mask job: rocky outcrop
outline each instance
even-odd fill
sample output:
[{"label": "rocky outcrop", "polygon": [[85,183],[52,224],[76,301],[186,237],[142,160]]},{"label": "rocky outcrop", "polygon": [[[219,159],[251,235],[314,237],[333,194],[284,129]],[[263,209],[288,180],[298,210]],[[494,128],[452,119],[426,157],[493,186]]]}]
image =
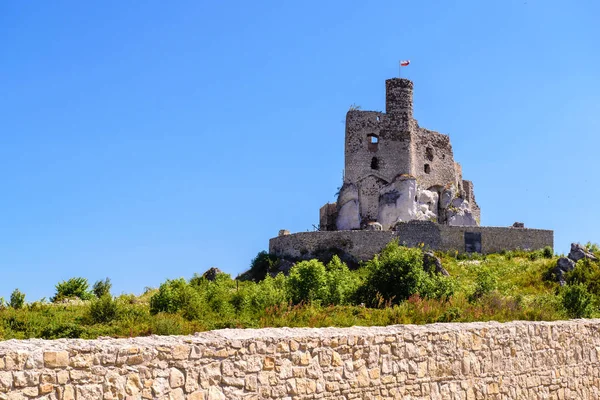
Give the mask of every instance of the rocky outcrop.
[{"label": "rocky outcrop", "polygon": [[437,221],[438,193],[422,189],[418,186],[415,177],[401,175],[395,178],[392,183],[383,187],[380,191],[378,216],[377,220],[382,224],[384,230],[391,230],[397,223],[415,220],[422,221]]},{"label": "rocky outcrop", "polygon": [[557,264],[552,270],[552,272],[558,282],[562,285],[566,284],[565,278],[564,274],[571,271],[575,268],[577,261],[583,259],[587,259],[595,261],[598,259],[594,255],[583,246],[578,243],[571,243],[571,249],[567,257],[561,257],[557,260]]},{"label": "rocky outcrop", "polygon": [[337,202],[338,212],[336,223],[337,230],[347,230],[360,229],[360,225],[361,223],[360,218],[359,199],[357,187],[353,184],[344,184],[340,191]]},{"label": "rocky outcrop", "polygon": [[468,201],[461,198],[456,198],[452,200],[450,205],[446,211],[447,224],[451,226],[478,226],[478,224],[470,209]]},{"label": "rocky outcrop", "polygon": [[434,255],[434,253],[430,251],[425,251],[423,254],[423,269],[427,272],[433,272],[441,274],[445,276],[451,276],[443,267],[440,259]]},{"label": "rocky outcrop", "polygon": [[585,259],[584,258],[592,260],[597,260],[597,258],[583,246],[578,243],[572,243],[571,246],[570,252],[567,256],[572,260],[576,262],[581,259]]},{"label": "rocky outcrop", "polygon": [[566,283],[564,276],[564,274],[571,271],[575,268],[576,262],[566,257],[561,257],[557,260],[557,264],[553,271],[557,281],[562,285],[565,285]]}]

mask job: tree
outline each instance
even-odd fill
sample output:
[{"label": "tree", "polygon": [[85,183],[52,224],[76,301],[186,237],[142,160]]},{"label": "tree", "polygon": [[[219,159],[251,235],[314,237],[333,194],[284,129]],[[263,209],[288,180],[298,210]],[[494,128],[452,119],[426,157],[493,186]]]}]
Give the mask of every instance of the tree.
[{"label": "tree", "polygon": [[109,278],[107,277],[104,281],[100,280],[96,281],[93,286],[93,293],[94,293],[96,297],[100,298],[104,295],[106,294],[110,294],[110,289],[111,291],[112,284]]},{"label": "tree", "polygon": [[10,299],[10,306],[15,309],[20,309],[24,306],[25,300],[25,294],[19,291],[18,287],[17,290],[16,288],[12,293]]},{"label": "tree", "polygon": [[80,277],[72,278],[68,280],[59,282],[56,286],[56,291],[55,296],[50,300],[53,302],[57,302],[67,298],[78,298],[82,300],[90,300],[93,296],[89,289],[89,285],[87,279]]},{"label": "tree", "polygon": [[327,279],[325,266],[318,260],[313,259],[309,261],[301,261],[291,268],[287,283],[288,292],[292,301],[296,304],[303,302],[309,302],[326,299],[327,293]]}]

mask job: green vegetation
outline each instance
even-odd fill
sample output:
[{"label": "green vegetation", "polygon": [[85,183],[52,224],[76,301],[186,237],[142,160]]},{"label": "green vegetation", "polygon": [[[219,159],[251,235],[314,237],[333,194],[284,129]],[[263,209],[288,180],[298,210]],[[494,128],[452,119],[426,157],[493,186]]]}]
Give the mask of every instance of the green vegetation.
[{"label": "green vegetation", "polygon": [[12,292],[9,305],[13,308],[16,309],[20,309],[24,306],[25,300],[25,294],[19,291],[18,287],[17,289],[16,289]]},{"label": "green vegetation", "polygon": [[80,277],[72,278],[66,281],[59,282],[56,286],[56,291],[55,296],[50,300],[53,302],[58,302],[71,299],[88,300],[92,298],[93,296],[92,292],[89,291],[89,285],[87,279]]},{"label": "green vegetation", "polygon": [[[0,339],[39,337],[49,339],[64,337],[94,338],[100,336],[124,337],[155,334],[187,334],[198,331],[225,328],[379,325],[414,323],[529,320],[550,320],[600,316],[600,262],[580,260],[573,271],[565,275],[566,285],[562,287],[549,278],[557,260],[550,248],[532,252],[512,251],[489,255],[448,253],[436,253],[450,277],[423,270],[423,252],[421,248],[406,248],[392,242],[377,256],[352,271],[335,255],[326,265],[317,260],[297,262],[287,277],[282,274],[274,275],[282,261],[261,251],[252,262],[250,272],[244,274],[245,279],[232,279],[228,274],[218,273],[213,281],[197,274],[188,280],[182,278],[166,280],[157,290],[149,288],[141,296],[125,295],[112,297],[110,279],[96,282],[91,291],[85,278],[74,278],[58,283],[52,302],[42,301],[25,303],[25,294],[16,289],[10,297],[10,303],[0,300]],[[598,246],[589,244],[587,249],[598,252]]]}]

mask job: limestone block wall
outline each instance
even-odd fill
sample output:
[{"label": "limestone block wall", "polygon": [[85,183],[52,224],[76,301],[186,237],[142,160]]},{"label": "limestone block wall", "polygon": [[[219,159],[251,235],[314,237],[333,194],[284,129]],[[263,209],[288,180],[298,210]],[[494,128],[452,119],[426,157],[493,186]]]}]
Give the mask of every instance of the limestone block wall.
[{"label": "limestone block wall", "polygon": [[600,320],[572,320],[574,321],[449,324],[312,329],[221,330],[189,336],[153,337],[129,339],[8,341],[0,343],[0,399],[197,399],[211,400],[234,399],[283,399],[287,400],[332,399],[600,399]]}]

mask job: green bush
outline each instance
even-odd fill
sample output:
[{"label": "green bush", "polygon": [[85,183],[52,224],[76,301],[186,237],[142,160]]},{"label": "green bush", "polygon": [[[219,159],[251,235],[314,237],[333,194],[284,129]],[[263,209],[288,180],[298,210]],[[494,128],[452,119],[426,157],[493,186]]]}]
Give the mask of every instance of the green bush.
[{"label": "green bush", "polygon": [[554,254],[552,247],[548,246],[545,246],[542,251],[543,251],[543,254],[544,258],[551,258],[555,255]]},{"label": "green bush", "polygon": [[477,300],[496,289],[498,285],[497,278],[493,270],[486,266],[479,266],[476,274],[475,283],[475,288],[473,293],[469,297],[469,301],[473,302]]},{"label": "green bush", "polygon": [[64,299],[73,298],[78,298],[82,300],[87,300],[91,299],[93,295],[89,290],[89,285],[87,279],[80,277],[75,277],[77,278],[72,278],[66,281],[59,282],[56,286],[56,291],[55,296],[50,300],[55,303]]},{"label": "green bush", "polygon": [[447,277],[438,273],[432,272],[423,280],[419,290],[419,295],[424,298],[444,301],[448,301],[454,294],[457,288],[457,284],[455,279],[451,277]]},{"label": "green bush", "polygon": [[197,318],[201,315],[202,305],[199,293],[183,278],[172,280],[168,280],[160,285],[158,292],[153,295],[150,299],[150,313],[154,315],[160,312],[175,313],[181,312],[184,317],[189,320]]},{"label": "green bush", "polygon": [[578,283],[585,284],[588,291],[596,296],[600,296],[600,265],[596,262],[585,258],[578,261],[577,262],[573,270],[565,274],[565,281],[569,284],[576,284]]},{"label": "green bush", "polygon": [[110,291],[112,287],[112,283],[108,277],[104,280],[105,281],[99,280],[94,283],[92,291],[97,298],[100,298],[107,294],[110,294]]},{"label": "green bush", "polygon": [[580,284],[568,285],[563,288],[562,295],[562,304],[570,318],[588,318],[591,316],[593,309],[593,295],[588,292],[587,288],[584,284],[578,283]]},{"label": "green bush", "polygon": [[354,296],[359,284],[357,274],[349,270],[348,266],[336,255],[334,255],[331,261],[326,266],[326,293],[324,297],[324,303],[330,305],[344,305],[349,304]]},{"label": "green bush", "polygon": [[266,308],[287,304],[289,300],[286,285],[286,277],[281,273],[274,278],[268,275],[263,280],[258,283],[251,282],[247,282],[241,285],[240,289],[234,296],[235,307],[238,312],[245,311],[255,314],[263,313]]},{"label": "green bush", "polygon": [[397,241],[393,241],[386,246],[379,255],[367,262],[368,275],[366,284],[361,290],[362,301],[371,306],[377,306],[380,302],[378,298],[396,304],[420,292],[429,276],[423,269],[423,254],[419,248],[408,248],[399,245]]},{"label": "green bush", "polygon": [[19,291],[18,287],[17,290],[16,288],[12,293],[10,299],[10,306],[15,309],[20,309],[24,306],[25,300],[25,294]]},{"label": "green bush", "polygon": [[302,261],[293,266],[287,279],[287,288],[289,296],[294,304],[298,304],[304,302],[323,301],[327,296],[327,279],[325,266],[319,261],[314,259],[309,261]]},{"label": "green bush", "polygon": [[117,302],[109,293],[105,293],[105,294],[98,298],[92,301],[89,307],[89,314],[91,318],[94,323],[107,323],[113,320],[117,317],[118,310],[118,306]]},{"label": "green bush", "polygon": [[66,323],[50,324],[42,329],[40,333],[40,337],[44,339],[74,338],[80,338],[84,334],[85,330],[80,324],[68,322]]},{"label": "green bush", "polygon": [[269,273],[276,272],[280,261],[276,256],[272,255],[265,251],[260,251],[257,255],[251,262],[250,269],[239,276],[238,279],[243,281],[250,280],[258,282],[264,279]]}]

